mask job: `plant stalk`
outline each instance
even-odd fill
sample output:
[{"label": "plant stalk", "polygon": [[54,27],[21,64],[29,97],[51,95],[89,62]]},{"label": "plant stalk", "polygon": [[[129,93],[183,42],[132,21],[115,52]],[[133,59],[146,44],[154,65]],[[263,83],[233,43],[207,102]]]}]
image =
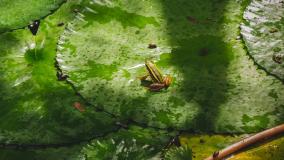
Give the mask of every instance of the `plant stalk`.
[{"label": "plant stalk", "polygon": [[284,133],[284,124],[282,124],[280,125],[266,130],[258,133],[242,140],[226,148],[219,151],[215,152],[209,157],[204,160],[220,160],[227,157],[232,154],[244,148],[261,141],[267,139],[268,139],[279,134]]}]

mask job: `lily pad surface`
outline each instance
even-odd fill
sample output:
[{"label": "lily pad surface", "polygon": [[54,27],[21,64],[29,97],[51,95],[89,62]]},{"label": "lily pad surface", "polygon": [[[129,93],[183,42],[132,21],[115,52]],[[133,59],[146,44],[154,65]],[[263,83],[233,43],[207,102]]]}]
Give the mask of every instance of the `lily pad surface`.
[{"label": "lily pad surface", "polygon": [[61,4],[65,2],[65,0],[0,0],[0,33],[6,31],[24,27],[28,25],[30,22],[41,18],[49,14],[54,10],[58,8]]},{"label": "lily pad surface", "polygon": [[[277,79],[268,76],[256,67],[246,54],[243,44],[239,38],[239,25],[242,20],[242,15],[247,1],[217,1],[207,0],[203,1],[191,0],[172,1],[168,0],[149,0],[141,1],[137,0],[91,1],[86,0],[75,20],[70,23],[58,41],[58,49],[57,60],[63,73],[69,76],[68,80],[85,99],[96,106],[121,117],[123,119],[131,119],[154,127],[186,129],[207,132],[255,132],[282,122],[284,113],[284,87]],[[154,60],[165,76],[170,74],[173,78],[173,82],[168,89],[157,92],[151,92],[145,87],[139,78],[147,73],[144,63],[146,59]],[[157,47],[149,47],[149,44],[156,45]]]},{"label": "lily pad surface", "polygon": [[[70,86],[63,81],[58,81],[56,75],[55,58],[57,37],[64,28],[56,26],[59,20],[57,16],[48,19],[42,22],[37,37],[34,37],[28,29],[24,29],[2,34],[0,36],[0,93],[0,110],[1,114],[0,121],[0,144],[55,144],[79,142],[87,140],[91,137],[99,136],[117,129],[114,126],[115,120],[107,114],[103,112],[97,112],[78,97]],[[66,6],[61,9],[67,11],[70,6]],[[60,20],[64,20],[69,19],[61,16]],[[62,13],[58,12],[56,15]]]},{"label": "lily pad surface", "polygon": [[245,22],[241,26],[241,33],[248,49],[249,53],[255,61],[258,64],[264,69],[271,74],[276,76],[282,80],[284,80],[284,6],[283,1],[279,0],[270,1],[268,0],[253,0],[246,10],[244,14]]}]

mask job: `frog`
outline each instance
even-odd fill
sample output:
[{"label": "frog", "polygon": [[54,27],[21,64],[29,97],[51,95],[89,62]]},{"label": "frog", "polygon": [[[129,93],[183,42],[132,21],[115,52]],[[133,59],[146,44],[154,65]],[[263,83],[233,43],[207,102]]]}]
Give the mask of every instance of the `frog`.
[{"label": "frog", "polygon": [[145,60],[145,66],[147,70],[148,74],[139,78],[141,79],[139,80],[144,81],[148,79],[146,78],[150,78],[151,84],[146,87],[151,91],[156,92],[162,91],[160,90],[164,89],[167,89],[171,84],[173,80],[173,78],[169,75],[167,75],[163,76],[162,72],[160,70],[156,65],[154,61],[150,60]]}]

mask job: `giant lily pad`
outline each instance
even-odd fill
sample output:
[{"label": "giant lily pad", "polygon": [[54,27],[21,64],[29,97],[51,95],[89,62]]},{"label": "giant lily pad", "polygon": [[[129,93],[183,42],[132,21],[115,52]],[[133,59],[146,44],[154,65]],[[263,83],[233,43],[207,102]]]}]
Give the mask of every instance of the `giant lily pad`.
[{"label": "giant lily pad", "polygon": [[264,69],[271,74],[276,76],[281,79],[284,80],[284,33],[284,6],[283,1],[279,0],[272,1],[264,0],[259,1],[257,0],[253,0],[244,13],[244,17],[245,21],[241,28],[241,32],[248,49],[249,53],[255,61],[258,64]]},{"label": "giant lily pad", "polygon": [[[63,73],[69,76],[68,81],[72,83],[80,94],[91,103],[125,119],[133,119],[138,122],[158,127],[169,127],[199,131],[230,132],[254,132],[274,125],[283,121],[284,107],[284,87],[278,80],[271,77],[267,77],[265,73],[257,69],[247,56],[242,44],[237,38],[245,1],[214,1],[208,0],[204,1],[192,0],[173,1],[167,0],[141,1],[135,0],[130,2],[125,0],[117,0],[115,1],[87,1],[75,20],[69,24],[59,41],[57,60]],[[137,78],[147,73],[144,64],[145,59],[151,59],[157,63],[163,73],[171,75],[174,80],[169,88],[160,92],[152,92],[143,86],[141,81]],[[155,44],[158,48],[148,47],[149,44]]]},{"label": "giant lily pad", "polygon": [[[1,34],[0,37],[1,44],[0,45],[0,107],[1,114],[0,121],[0,143],[7,143],[44,144],[54,143],[76,142],[84,140],[112,131],[117,128],[113,126],[115,120],[108,115],[102,112],[95,112],[94,108],[87,105],[78,97],[70,86],[64,82],[58,81],[56,75],[56,69],[54,65],[54,59],[56,51],[56,43],[58,35],[64,28],[56,26],[59,20],[57,16],[62,14],[58,12],[52,17],[42,22],[40,28],[36,41],[37,44],[35,48],[34,38],[28,29],[24,30],[18,30],[13,32]],[[76,2],[72,2],[64,7],[64,11],[68,11],[68,7]],[[69,20],[65,16],[60,16],[60,20]]]},{"label": "giant lily pad", "polygon": [[58,8],[63,2],[64,4],[64,0],[36,0],[38,1],[30,0],[24,0],[26,1],[18,0],[12,0],[14,1],[6,0],[1,0],[0,3],[0,33],[5,31],[14,29],[21,28],[28,25],[30,22],[41,18],[49,14],[54,10]]}]

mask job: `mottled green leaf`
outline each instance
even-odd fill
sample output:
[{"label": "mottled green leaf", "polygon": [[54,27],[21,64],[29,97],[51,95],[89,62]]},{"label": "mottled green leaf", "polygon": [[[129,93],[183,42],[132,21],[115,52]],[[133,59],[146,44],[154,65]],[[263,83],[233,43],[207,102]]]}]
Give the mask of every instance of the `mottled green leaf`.
[{"label": "mottled green leaf", "polygon": [[64,0],[0,0],[0,33],[6,31],[14,29],[21,28],[27,26],[30,22],[41,18],[49,14],[54,10],[58,8],[63,2],[64,4]]},{"label": "mottled green leaf", "polygon": [[[75,142],[88,139],[97,135],[100,135],[114,130],[114,119],[102,112],[96,112],[92,107],[87,105],[76,95],[71,86],[63,82],[58,81],[56,75],[56,70],[54,57],[55,57],[57,37],[64,27],[57,27],[57,23],[68,20],[72,12],[70,8],[76,2],[70,2],[53,16],[42,22],[37,37],[33,37],[28,29],[5,33],[0,35],[0,101],[0,142],[4,143],[47,144],[52,143]],[[75,103],[80,103],[86,110],[81,112],[74,107]],[[63,16],[62,12],[70,13]],[[34,39],[34,38],[36,38],[36,45]]]},{"label": "mottled green leaf", "polygon": [[271,74],[275,75],[281,79],[284,80],[284,46],[284,6],[283,1],[279,0],[270,1],[266,0],[253,0],[246,10],[244,14],[245,21],[241,27],[241,33],[248,49],[249,53],[255,61],[260,66]]},{"label": "mottled green leaf", "polygon": [[[268,76],[256,67],[246,54],[242,42],[239,38],[239,25],[242,20],[242,12],[247,1],[216,1],[208,0],[204,1],[192,0],[173,1],[167,0],[141,1],[135,0],[130,2],[125,0],[103,1],[87,1],[74,21],[69,24],[59,41],[57,60],[64,74],[69,76],[68,81],[74,84],[77,91],[91,103],[119,116],[124,119],[131,119],[154,126],[163,127],[170,127],[182,129],[191,129],[195,131],[234,132],[255,132],[274,125],[283,122],[284,106],[284,87],[277,79]],[[170,74],[174,80],[169,88],[160,92],[151,92],[145,88],[137,77],[147,74],[144,64],[145,59],[153,59],[164,74]],[[158,48],[152,49],[148,48],[148,44],[156,44]]]}]

